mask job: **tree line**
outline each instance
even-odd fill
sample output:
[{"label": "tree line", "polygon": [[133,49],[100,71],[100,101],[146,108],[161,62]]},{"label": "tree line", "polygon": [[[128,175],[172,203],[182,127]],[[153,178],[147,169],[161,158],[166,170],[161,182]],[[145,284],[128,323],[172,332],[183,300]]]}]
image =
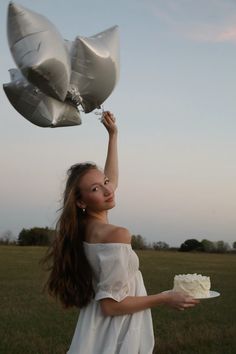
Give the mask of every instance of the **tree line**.
[{"label": "tree line", "polygon": [[49,245],[52,241],[55,235],[55,230],[47,227],[43,228],[37,227],[33,227],[35,228],[27,229],[23,228],[20,232],[16,240],[10,230],[5,231],[0,237],[0,244],[8,245],[11,244],[15,244],[21,246],[44,246]]},{"label": "tree line", "polygon": [[212,241],[205,239],[199,241],[193,238],[185,240],[179,247],[170,247],[166,242],[160,241],[151,243],[147,243],[144,238],[140,235],[132,235],[132,245],[133,249],[138,249],[143,250],[147,249],[162,250],[177,250],[181,252],[195,252],[218,253],[225,253],[235,251],[236,253],[236,241],[232,243],[232,247],[226,242],[222,240],[218,241]]},{"label": "tree line", "polygon": [[[132,239],[131,243],[133,249],[138,250],[146,250],[150,249],[155,250],[177,250],[183,252],[196,252],[219,253],[225,253],[231,251],[236,251],[236,241],[232,243],[232,247],[226,242],[222,240],[218,241],[212,241],[205,239],[198,241],[197,239],[193,238],[188,239],[178,247],[170,247],[166,242],[162,241],[156,241],[149,244],[144,237],[140,235],[132,235]],[[53,240],[55,236],[55,230],[47,227],[42,228],[38,227],[32,227],[34,228],[27,229],[23,228],[16,239],[14,237],[10,230],[3,232],[0,236],[0,244],[4,245],[8,245],[15,244],[21,246],[46,246],[50,245]]]}]

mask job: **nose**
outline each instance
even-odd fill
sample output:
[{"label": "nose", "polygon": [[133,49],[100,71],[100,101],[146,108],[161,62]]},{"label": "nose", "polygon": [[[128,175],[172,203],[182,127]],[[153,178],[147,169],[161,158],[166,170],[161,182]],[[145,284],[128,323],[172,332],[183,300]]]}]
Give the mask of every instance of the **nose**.
[{"label": "nose", "polygon": [[108,187],[109,186],[104,186],[104,195],[106,196],[110,196],[108,195],[112,194],[113,191],[111,187],[110,186]]}]

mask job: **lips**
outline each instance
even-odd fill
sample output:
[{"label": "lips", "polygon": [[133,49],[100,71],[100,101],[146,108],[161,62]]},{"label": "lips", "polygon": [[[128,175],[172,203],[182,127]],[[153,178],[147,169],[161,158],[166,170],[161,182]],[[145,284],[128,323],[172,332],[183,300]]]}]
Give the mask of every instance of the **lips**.
[{"label": "lips", "polygon": [[115,199],[114,198],[113,196],[109,198],[105,201],[107,202],[111,202]]}]

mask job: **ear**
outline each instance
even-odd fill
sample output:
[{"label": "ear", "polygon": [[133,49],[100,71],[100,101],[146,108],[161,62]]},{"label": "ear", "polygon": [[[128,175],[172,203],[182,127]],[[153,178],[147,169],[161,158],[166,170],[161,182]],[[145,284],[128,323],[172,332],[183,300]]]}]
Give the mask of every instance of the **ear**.
[{"label": "ear", "polygon": [[76,204],[79,208],[84,209],[86,208],[86,206],[84,202],[80,200],[78,200],[77,202],[76,200]]}]

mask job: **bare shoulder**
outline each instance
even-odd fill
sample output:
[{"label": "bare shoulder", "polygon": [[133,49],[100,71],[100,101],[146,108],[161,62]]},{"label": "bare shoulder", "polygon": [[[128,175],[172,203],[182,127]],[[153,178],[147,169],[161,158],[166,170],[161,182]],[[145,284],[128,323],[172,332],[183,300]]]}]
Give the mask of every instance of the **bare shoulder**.
[{"label": "bare shoulder", "polygon": [[104,238],[104,243],[119,243],[130,244],[131,242],[131,235],[128,229],[125,229],[127,228],[111,225],[109,225],[109,229],[108,229]]}]

